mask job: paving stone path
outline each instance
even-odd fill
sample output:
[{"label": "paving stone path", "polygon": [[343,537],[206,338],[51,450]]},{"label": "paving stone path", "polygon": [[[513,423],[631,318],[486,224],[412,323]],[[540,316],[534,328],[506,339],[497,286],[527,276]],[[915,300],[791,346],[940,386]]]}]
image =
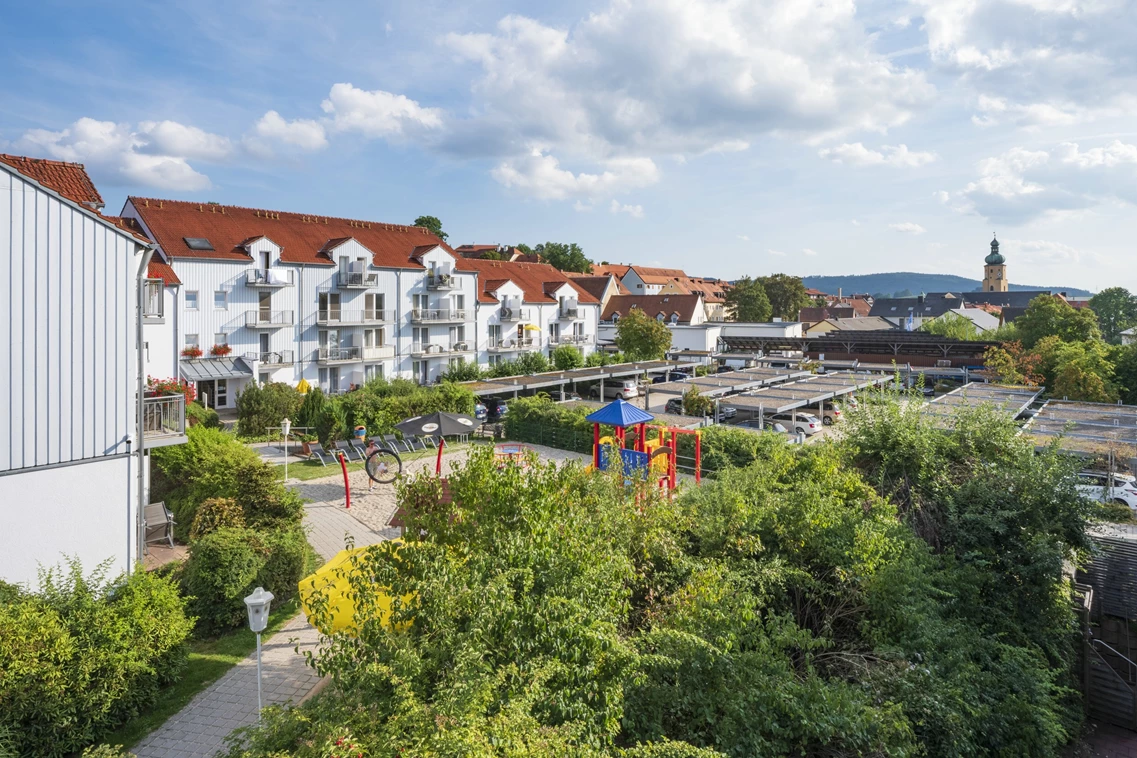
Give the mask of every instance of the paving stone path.
[{"label": "paving stone path", "polygon": [[[223,747],[225,739],[234,729],[254,723],[257,717],[256,678],[256,658],[254,653],[231,669],[216,682],[193,698],[185,707],[130,750],[140,758],[209,758]],[[315,650],[319,634],[300,613],[262,644],[263,697],[266,705],[299,701],[312,690],[320,678],[296,651]],[[304,522],[314,549],[327,561],[343,548],[349,534],[358,548],[385,540],[385,535],[374,532],[344,511],[341,486],[339,500],[307,503]]]}]

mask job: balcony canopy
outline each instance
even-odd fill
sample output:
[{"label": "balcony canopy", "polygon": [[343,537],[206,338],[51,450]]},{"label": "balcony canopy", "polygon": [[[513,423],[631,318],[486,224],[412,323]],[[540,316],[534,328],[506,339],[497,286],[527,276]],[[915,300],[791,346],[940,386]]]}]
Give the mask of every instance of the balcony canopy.
[{"label": "balcony canopy", "polygon": [[188,381],[203,381],[233,378],[251,378],[253,373],[251,369],[241,357],[222,357],[197,360],[180,360],[180,371],[182,378]]}]

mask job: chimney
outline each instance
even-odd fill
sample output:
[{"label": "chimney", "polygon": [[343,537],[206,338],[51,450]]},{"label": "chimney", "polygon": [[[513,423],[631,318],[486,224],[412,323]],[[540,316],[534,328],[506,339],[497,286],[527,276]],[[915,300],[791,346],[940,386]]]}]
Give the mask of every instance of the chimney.
[{"label": "chimney", "polygon": [[838,299],[840,300],[842,297],[842,289],[840,286],[838,289]]}]

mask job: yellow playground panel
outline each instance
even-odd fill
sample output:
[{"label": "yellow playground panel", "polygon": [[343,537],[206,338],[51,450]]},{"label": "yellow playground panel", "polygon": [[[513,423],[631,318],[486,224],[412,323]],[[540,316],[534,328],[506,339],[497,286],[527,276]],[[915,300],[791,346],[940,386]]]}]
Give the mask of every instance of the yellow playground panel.
[{"label": "yellow playground panel", "polygon": [[[357,561],[368,548],[344,549],[311,575],[301,580],[299,586],[301,604],[310,622],[326,635],[344,631],[351,633],[357,632],[355,603],[352,597],[352,577],[361,570]],[[317,590],[327,597],[329,624],[315,624],[313,602]],[[386,624],[391,614],[391,598],[388,593],[377,592],[378,620]],[[404,622],[392,627],[396,631],[405,631],[408,625]],[[402,546],[402,539],[391,542]],[[410,600],[409,594],[401,599],[405,602]]]}]

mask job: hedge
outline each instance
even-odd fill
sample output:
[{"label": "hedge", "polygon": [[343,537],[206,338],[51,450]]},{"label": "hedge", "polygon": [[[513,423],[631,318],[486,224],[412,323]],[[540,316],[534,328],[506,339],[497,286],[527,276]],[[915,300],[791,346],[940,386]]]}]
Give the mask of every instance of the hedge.
[{"label": "hedge", "polygon": [[86,578],[76,560],[65,570],[52,569],[43,573],[39,592],[5,592],[0,612],[0,754],[62,756],[80,751],[152,704],[159,687],[177,679],[186,661],[185,643],[194,622],[185,613],[185,603],[171,580],[142,571],[106,580],[107,563]]}]

